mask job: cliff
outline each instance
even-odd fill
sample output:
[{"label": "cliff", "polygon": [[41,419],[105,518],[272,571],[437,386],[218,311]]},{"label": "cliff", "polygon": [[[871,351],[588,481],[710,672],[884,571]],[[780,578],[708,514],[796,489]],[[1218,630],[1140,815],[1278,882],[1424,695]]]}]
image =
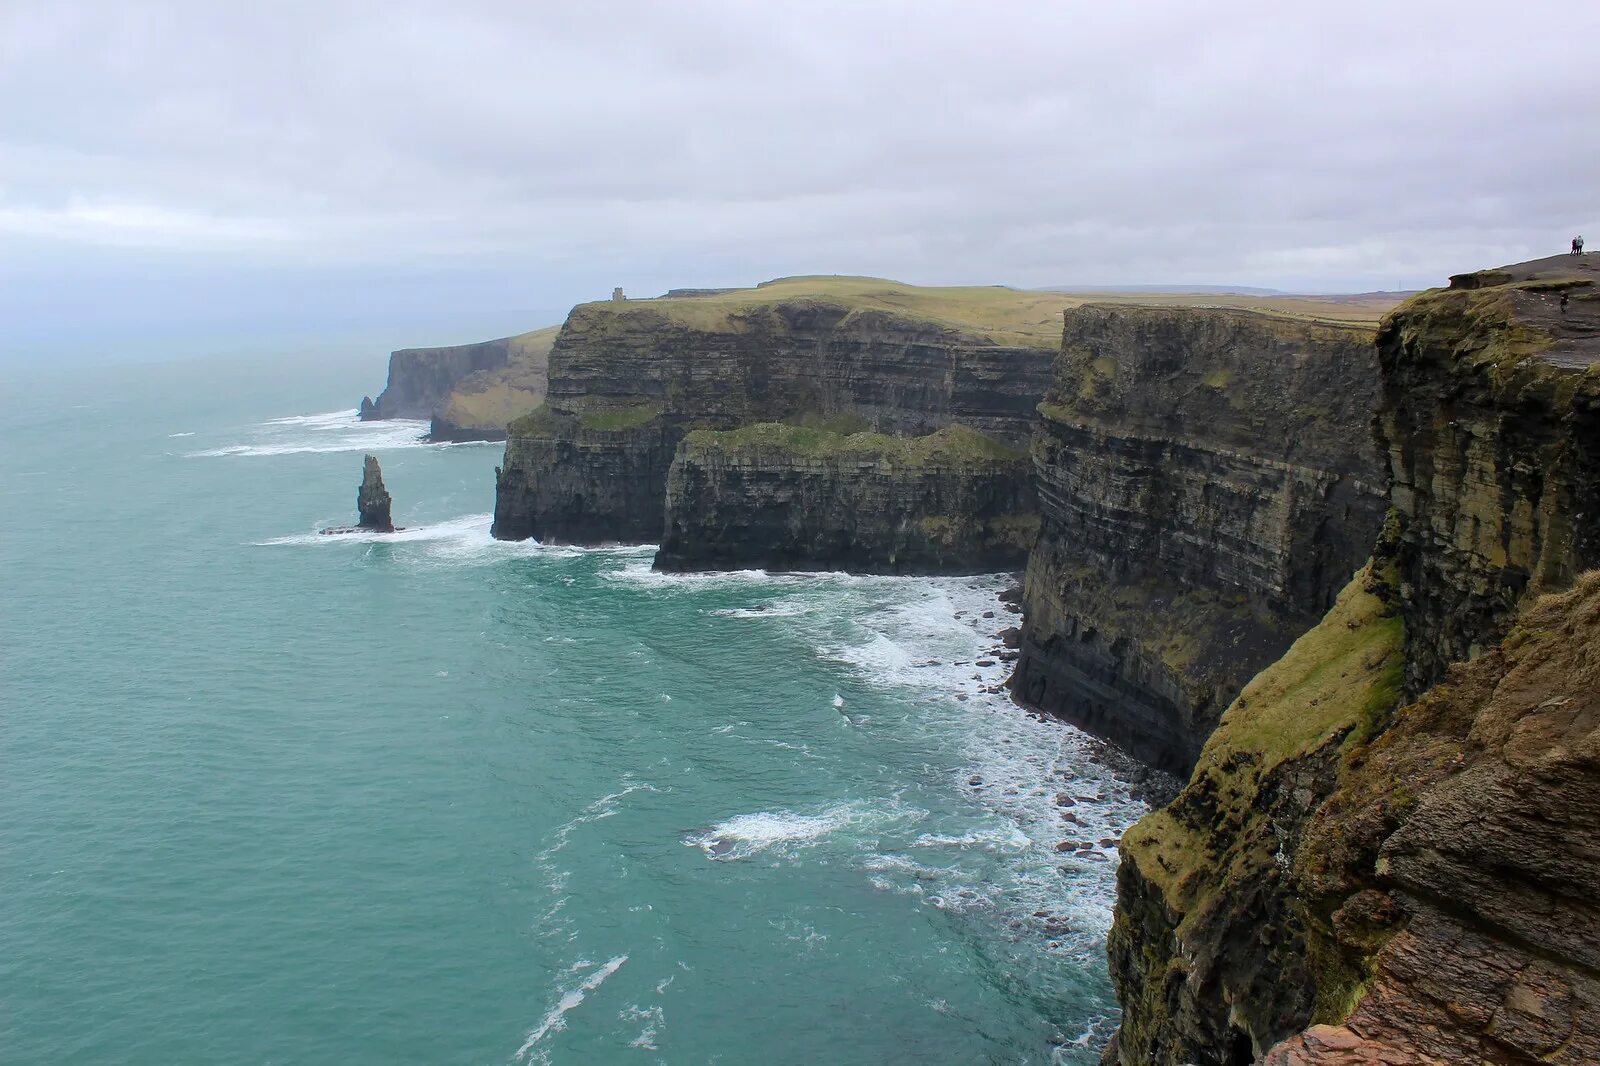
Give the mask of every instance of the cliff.
[{"label": "cliff", "polygon": [[1461,277],[1400,307],[1378,331],[1383,394],[1378,441],[1390,461],[1393,510],[1369,565],[1322,620],[1249,684],[1227,710],[1179,798],[1125,833],[1109,959],[1125,1016],[1106,1060],[1126,1064],[1588,1063],[1600,1060],[1600,861],[1592,840],[1600,793],[1600,575],[1584,576],[1600,525],[1595,509],[1593,400],[1600,382],[1600,310],[1587,261],[1562,258]]},{"label": "cliff", "polygon": [[1117,742],[1157,767],[1186,774],[1222,711],[1250,677],[1277,657],[1322,614],[1369,553],[1384,511],[1379,457],[1368,427],[1378,404],[1377,368],[1369,330],[1235,310],[1087,305],[1067,312],[1061,349],[1032,443],[1042,527],[1025,576],[1023,653],[1011,685],[1018,698]]},{"label": "cliff", "polygon": [[497,483],[495,536],[581,543],[658,541],[663,535],[668,473],[678,444],[694,429],[729,430],[761,422],[829,423],[841,420],[882,435],[920,436],[957,423],[1007,445],[1023,443],[1047,383],[1052,350],[1046,337],[1060,299],[1005,289],[927,289],[870,279],[800,277],[736,292],[646,301],[611,301],[582,305],[572,311],[551,351],[546,408],[513,425]]},{"label": "cliff", "polygon": [[504,367],[478,371],[459,381],[432,414],[429,437],[436,441],[504,440],[510,423],[530,413],[542,404],[546,393],[549,354],[560,328],[553,326],[508,338],[508,361]]},{"label": "cliff", "polygon": [[1449,288],[1421,295],[1387,320],[1378,338],[1384,385],[1382,425],[1393,483],[1393,503],[1401,518],[1400,562],[1409,621],[1408,688],[1415,694],[1440,678],[1449,663],[1475,655],[1497,640],[1526,592],[1567,587],[1577,572],[1600,564],[1600,378],[1588,371],[1600,355],[1600,256],[1562,256],[1453,278]]},{"label": "cliff", "polygon": [[665,531],[655,566],[665,570],[760,568],[772,570],[835,569],[875,573],[978,573],[1021,568],[1038,527],[1026,454],[956,425],[916,439],[761,423],[732,432],[691,432],[679,447],[667,478]]},{"label": "cliff", "polygon": [[545,391],[545,369],[556,326],[519,335],[460,346],[406,349],[391,353],[387,385],[375,401],[364,397],[359,411],[362,421],[395,418],[433,419],[431,435],[440,440],[503,439],[509,422],[539,406]]}]

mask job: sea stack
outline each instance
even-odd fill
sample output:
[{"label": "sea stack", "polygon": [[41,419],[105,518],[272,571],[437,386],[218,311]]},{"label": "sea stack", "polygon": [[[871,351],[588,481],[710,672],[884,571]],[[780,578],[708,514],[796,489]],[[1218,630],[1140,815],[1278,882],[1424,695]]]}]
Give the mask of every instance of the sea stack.
[{"label": "sea stack", "polygon": [[394,532],[391,515],[391,498],[384,485],[378,459],[369,453],[364,459],[363,479],[358,494],[359,529],[380,532]]}]

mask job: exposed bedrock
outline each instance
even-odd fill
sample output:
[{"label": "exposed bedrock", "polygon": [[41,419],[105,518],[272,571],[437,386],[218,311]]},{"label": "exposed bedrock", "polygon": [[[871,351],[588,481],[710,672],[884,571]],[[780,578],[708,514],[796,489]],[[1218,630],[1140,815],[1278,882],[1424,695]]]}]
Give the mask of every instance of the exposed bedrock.
[{"label": "exposed bedrock", "polygon": [[380,466],[376,457],[369,454],[364,457],[363,478],[358,491],[358,528],[379,532],[394,532],[391,513],[392,500],[384,485]]},{"label": "exposed bedrock", "polygon": [[[1579,570],[1600,566],[1600,379],[1592,368],[1600,354],[1600,256],[1564,256],[1452,278],[1452,287],[1422,295],[1395,311],[1378,335],[1384,387],[1381,427],[1393,481],[1393,503],[1401,518],[1400,564],[1408,618],[1408,689],[1417,693],[1439,679],[1450,663],[1472,657],[1499,639],[1525,592],[1565,588]],[[1566,310],[1559,305],[1562,292],[1570,295]]]},{"label": "exposed bedrock", "polygon": [[510,337],[485,342],[447,347],[403,349],[391,353],[386,387],[373,402],[364,397],[359,414],[362,420],[397,418],[428,419],[450,395],[456,385],[473,374],[506,367],[510,353]]},{"label": "exposed bedrock", "polygon": [[760,424],[729,432],[695,431],[679,446],[666,483],[666,528],[655,565],[664,570],[759,568],[774,570],[844,569],[853,572],[908,574],[978,573],[1020,569],[1038,529],[1027,455],[963,427],[950,427],[920,438],[901,438],[869,433],[847,434],[776,424]]},{"label": "exposed bedrock", "polygon": [[824,298],[798,297],[724,307],[701,299],[587,304],[574,309],[551,351],[546,408],[512,425],[504,464],[498,478],[495,535],[581,543],[660,541],[663,534],[668,469],[680,441],[694,429],[728,430],[760,422],[802,422],[836,430],[864,430],[893,435],[922,435],[958,423],[1011,446],[1023,443],[1049,376],[1049,349],[996,343],[991,336],[881,310],[865,310]]},{"label": "exposed bedrock", "polygon": [[1370,429],[1378,394],[1376,359],[1368,330],[1229,310],[1086,305],[1068,312],[1053,381],[1031,443],[1043,527],[1026,571],[1024,643],[1012,690],[1025,703],[1062,715],[1164,769],[1187,774],[1219,715],[1244,684],[1318,618],[1368,554],[1384,513],[1379,456]]},{"label": "exposed bedrock", "polygon": [[1392,471],[1393,510],[1369,565],[1322,620],[1246,686],[1221,719],[1180,797],[1125,833],[1109,957],[1124,1016],[1106,1061],[1127,1064],[1562,1063],[1600,1062],[1600,856],[1593,829],[1600,817],[1600,573],[1590,572],[1600,528],[1595,464],[1600,308],[1587,261],[1562,258],[1464,276],[1404,304],[1379,329],[1384,394],[1378,432]]}]

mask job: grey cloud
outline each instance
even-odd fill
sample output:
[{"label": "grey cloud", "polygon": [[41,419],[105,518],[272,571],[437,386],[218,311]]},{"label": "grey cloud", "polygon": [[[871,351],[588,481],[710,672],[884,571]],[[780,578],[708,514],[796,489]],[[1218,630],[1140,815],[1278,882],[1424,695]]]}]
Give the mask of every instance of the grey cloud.
[{"label": "grey cloud", "polygon": [[[381,299],[398,266],[521,276],[532,315],[587,297],[607,278],[634,286],[742,282],[798,271],[874,272],[924,282],[1096,283],[1229,282],[1324,290],[1429,284],[1450,271],[1557,249],[1573,229],[1600,230],[1594,196],[1600,120],[1579,43],[1598,38],[1600,6],[1563,3],[1262,4],[872,3],[490,3],[62,4],[18,0],[0,17],[0,277],[24,294],[78,265],[107,287],[159,254],[175,305],[212,289],[259,284],[261,271],[336,277]],[[455,281],[441,314],[471,310]]]}]

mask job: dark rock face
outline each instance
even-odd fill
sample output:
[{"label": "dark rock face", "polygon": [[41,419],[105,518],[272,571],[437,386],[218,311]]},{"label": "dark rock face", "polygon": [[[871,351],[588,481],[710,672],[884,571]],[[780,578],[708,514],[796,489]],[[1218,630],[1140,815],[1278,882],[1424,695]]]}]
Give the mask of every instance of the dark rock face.
[{"label": "dark rock face", "polygon": [[504,540],[537,539],[545,543],[599,544],[656,542],[662,534],[664,483],[682,432],[647,411],[643,424],[589,427],[577,418],[560,417],[545,409],[512,425],[503,467],[497,467],[493,537]]},{"label": "dark rock face", "polygon": [[507,431],[488,425],[461,425],[440,412],[431,416],[429,431],[427,437],[428,441],[443,443],[454,443],[484,441],[502,441],[507,439]]},{"label": "dark rock face", "polygon": [[843,436],[778,425],[765,425],[731,433],[695,432],[680,445],[667,479],[666,530],[654,565],[663,570],[762,568],[772,570],[840,569],[866,573],[927,574],[981,573],[1020,568],[1038,529],[1027,456],[957,426],[913,441],[874,435]]},{"label": "dark rock face", "polygon": [[1384,405],[1377,424],[1392,473],[1393,512],[1359,589],[1347,589],[1329,614],[1248,685],[1222,718],[1179,799],[1125,833],[1109,959],[1125,1013],[1106,1061],[1124,1064],[1246,1063],[1289,1065],[1600,1062],[1600,860],[1592,833],[1600,814],[1600,572],[1579,572],[1597,563],[1595,374],[1600,357],[1600,298],[1580,264],[1561,258],[1467,275],[1401,306],[1379,330]]},{"label": "dark rock face", "polygon": [[475,373],[506,367],[510,357],[510,337],[485,342],[447,347],[404,349],[391,353],[387,385],[374,403],[364,397],[359,414],[362,420],[376,420],[392,418],[428,419],[446,401],[457,384]]},{"label": "dark rock face", "polygon": [[[1526,592],[1568,587],[1578,571],[1600,565],[1600,385],[1587,371],[1600,357],[1600,256],[1561,257],[1454,278],[1450,289],[1423,295],[1394,312],[1378,335],[1385,391],[1381,427],[1393,480],[1392,499],[1401,520],[1401,559],[1408,609],[1408,687],[1415,694],[1440,679],[1450,663],[1472,657],[1498,640]],[[1558,309],[1562,292],[1576,296],[1565,312]]]},{"label": "dark rock face", "polygon": [[1026,576],[1023,653],[1011,687],[1021,700],[1074,721],[1163,769],[1187,774],[1219,715],[1244,684],[1320,616],[1368,553],[1382,519],[1381,468],[1369,425],[1377,404],[1376,360],[1367,331],[1235,311],[1090,305],[1067,312],[1062,349],[1032,444],[1043,527]]},{"label": "dark rock face", "polygon": [[583,305],[574,309],[550,354],[547,411],[513,424],[498,485],[495,535],[583,543],[659,541],[662,536],[668,471],[678,443],[694,428],[725,430],[760,422],[821,418],[887,434],[922,435],[958,422],[1011,445],[1024,441],[1049,375],[1050,350],[1000,345],[954,330],[881,312],[857,310],[821,299],[788,299],[702,319],[682,310],[636,303]]},{"label": "dark rock face", "polygon": [[359,519],[357,528],[379,532],[394,532],[391,515],[391,498],[384,485],[378,459],[371,454],[364,457],[364,473],[357,500]]}]

